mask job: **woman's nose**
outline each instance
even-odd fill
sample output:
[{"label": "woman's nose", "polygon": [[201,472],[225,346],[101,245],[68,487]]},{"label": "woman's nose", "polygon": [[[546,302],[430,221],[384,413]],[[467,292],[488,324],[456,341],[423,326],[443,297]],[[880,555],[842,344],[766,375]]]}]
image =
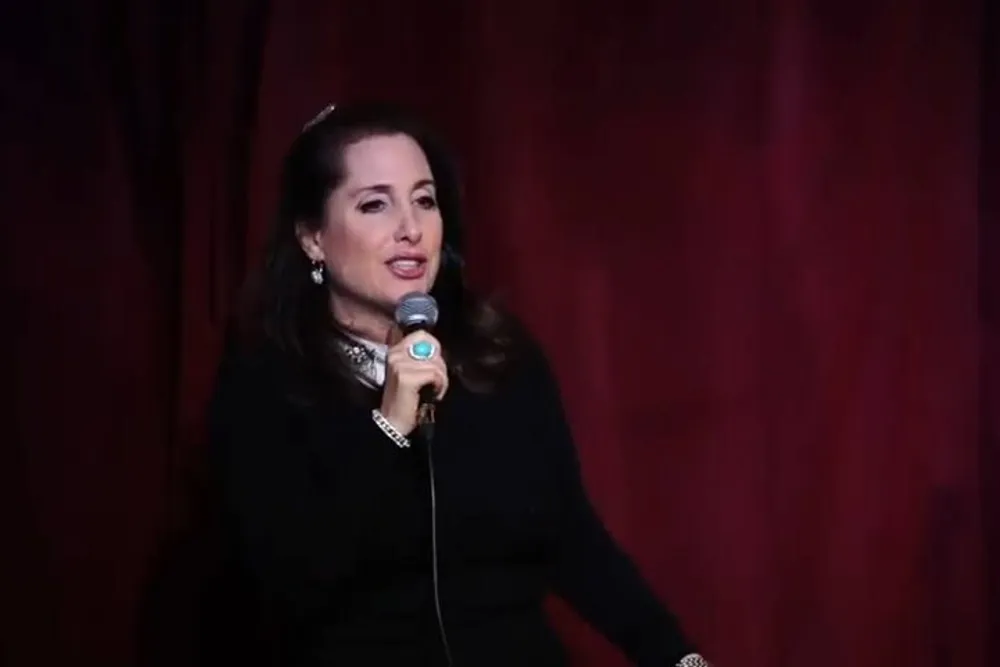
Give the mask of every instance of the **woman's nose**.
[{"label": "woman's nose", "polygon": [[410,206],[405,206],[402,211],[397,236],[397,240],[407,240],[414,243],[418,242],[421,238],[422,232],[417,212]]}]

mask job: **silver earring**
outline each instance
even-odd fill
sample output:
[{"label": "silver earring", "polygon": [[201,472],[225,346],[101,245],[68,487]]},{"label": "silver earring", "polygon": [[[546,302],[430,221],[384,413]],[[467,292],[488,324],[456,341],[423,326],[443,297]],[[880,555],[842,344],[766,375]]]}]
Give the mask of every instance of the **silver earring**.
[{"label": "silver earring", "polygon": [[312,270],[310,275],[313,282],[317,285],[322,285],[324,282],[324,278],[323,263],[319,261],[314,261]]}]

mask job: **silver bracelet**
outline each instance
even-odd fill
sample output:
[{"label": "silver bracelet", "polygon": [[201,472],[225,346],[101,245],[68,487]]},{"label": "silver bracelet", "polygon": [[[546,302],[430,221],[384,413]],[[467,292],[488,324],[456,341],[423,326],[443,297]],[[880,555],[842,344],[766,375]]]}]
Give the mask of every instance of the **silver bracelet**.
[{"label": "silver bracelet", "polygon": [[408,438],[398,431],[382,414],[378,409],[372,409],[372,416],[373,420],[386,435],[400,448],[410,448],[410,443]]},{"label": "silver bracelet", "polygon": [[677,664],[676,667],[711,667],[709,663],[699,654],[688,654],[681,659]]}]

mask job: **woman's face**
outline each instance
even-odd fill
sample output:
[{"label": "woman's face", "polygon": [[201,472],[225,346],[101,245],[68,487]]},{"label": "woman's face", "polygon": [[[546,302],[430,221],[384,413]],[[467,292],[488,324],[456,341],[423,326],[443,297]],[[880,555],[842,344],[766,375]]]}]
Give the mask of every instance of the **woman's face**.
[{"label": "woman's face", "polygon": [[404,134],[366,138],[348,146],[343,153],[344,180],[327,198],[323,226],[317,232],[300,228],[299,239],[309,259],[324,262],[328,272],[335,311],[345,326],[374,314],[382,318],[391,313],[402,296],[411,291],[430,292],[439,269],[443,227],[430,167],[422,150],[415,140]]}]

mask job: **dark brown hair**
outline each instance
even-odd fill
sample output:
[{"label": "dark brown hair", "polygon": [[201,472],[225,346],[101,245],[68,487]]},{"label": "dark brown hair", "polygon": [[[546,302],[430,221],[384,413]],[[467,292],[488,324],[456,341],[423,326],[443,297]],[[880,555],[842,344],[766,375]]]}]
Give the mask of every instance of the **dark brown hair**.
[{"label": "dark brown hair", "polygon": [[239,329],[242,340],[262,344],[281,355],[282,363],[290,362],[297,397],[314,400],[340,388],[358,397],[365,394],[354,377],[353,365],[343,352],[344,333],[336,326],[326,286],[317,286],[310,278],[311,264],[301,247],[295,231],[298,224],[316,227],[323,224],[325,201],[344,179],[343,151],[349,146],[368,137],[404,134],[415,140],[424,152],[434,177],[443,226],[442,262],[432,293],[439,305],[440,317],[435,333],[445,348],[451,372],[469,389],[486,392],[497,383],[513,358],[521,330],[511,318],[466,288],[462,252],[461,188],[453,160],[440,141],[415,119],[397,107],[383,104],[337,106],[310,123],[294,141],[284,160],[277,215],[266,248],[264,264],[249,284]]}]

